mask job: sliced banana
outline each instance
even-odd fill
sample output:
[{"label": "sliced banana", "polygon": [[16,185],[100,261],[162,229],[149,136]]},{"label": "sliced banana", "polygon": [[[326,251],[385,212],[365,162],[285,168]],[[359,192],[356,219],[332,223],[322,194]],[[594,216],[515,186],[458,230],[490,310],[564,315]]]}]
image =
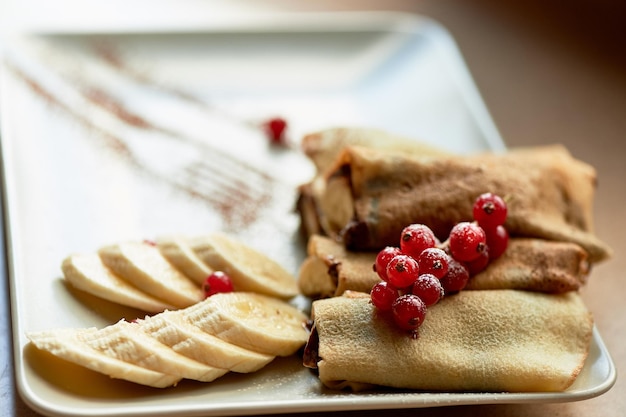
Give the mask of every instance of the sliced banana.
[{"label": "sliced banana", "polygon": [[186,320],[182,310],[177,311],[167,311],[145,319],[138,322],[141,329],[152,337],[164,344],[171,347],[174,351],[198,361],[206,364],[240,373],[247,373],[257,371],[273,360],[274,356],[255,352],[224,341],[203,331]]},{"label": "sliced banana", "polygon": [[140,242],[126,242],[101,248],[98,252],[104,264],[116,274],[152,296],[162,299],[178,308],[184,308],[204,299],[203,290],[170,264],[155,246]]},{"label": "sliced banana", "polygon": [[107,355],[132,364],[163,373],[189,379],[206,382],[213,381],[228,372],[228,370],[209,366],[182,355],[143,332],[137,324],[124,321],[120,321],[83,337],[84,341],[93,348]]},{"label": "sliced banana", "polygon": [[151,313],[157,313],[169,309],[175,309],[175,307],[145,293],[119,277],[103,264],[101,258],[95,253],[87,254],[74,254],[67,257],[62,263],[61,268],[65,278],[72,286],[86,292],[110,301]]},{"label": "sliced banana", "polygon": [[27,337],[37,348],[48,352],[58,357],[114,378],[121,379],[148,386],[159,388],[163,388],[175,385],[182,377],[155,371],[111,357],[89,346],[82,338],[98,331],[95,327],[88,329],[59,329],[47,331],[27,333]]},{"label": "sliced banana", "polygon": [[158,248],[167,260],[184,274],[198,284],[202,285],[207,277],[214,271],[201,260],[193,250],[185,237],[181,236],[167,236],[157,238],[156,243]]},{"label": "sliced banana", "polygon": [[215,233],[210,235],[192,239],[190,243],[195,253],[208,265],[214,270],[223,271],[231,277],[235,291],[254,292],[284,299],[292,298],[299,293],[296,279],[279,264],[265,255],[250,247],[223,234]]},{"label": "sliced banana", "polygon": [[231,343],[247,349],[271,355],[282,356],[287,356],[294,353],[305,344],[308,338],[308,333],[305,327],[307,316],[299,310],[287,303],[278,299],[259,294],[242,292],[233,292],[216,294],[201,302],[182,311],[187,320],[204,331]]}]

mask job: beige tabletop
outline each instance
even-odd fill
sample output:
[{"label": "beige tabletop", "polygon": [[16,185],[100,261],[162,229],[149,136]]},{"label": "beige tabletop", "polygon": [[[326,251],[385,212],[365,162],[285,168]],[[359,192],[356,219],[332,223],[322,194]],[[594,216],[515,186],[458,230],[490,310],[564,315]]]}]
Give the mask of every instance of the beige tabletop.
[{"label": "beige tabletop", "polygon": [[[396,10],[423,14],[441,22],[453,35],[488,108],[508,147],[562,142],[577,157],[595,166],[599,177],[595,214],[597,234],[614,249],[614,258],[597,266],[582,293],[617,368],[618,380],[612,389],[599,397],[583,401],[555,404],[458,406],[429,409],[308,414],[329,417],[337,415],[372,416],[393,414],[397,416],[579,416],[600,415],[606,417],[626,415],[626,386],[618,376],[626,372],[626,344],[622,342],[626,329],[626,286],[622,283],[626,262],[626,220],[623,209],[626,205],[626,143],[623,139],[626,129],[626,29],[623,25],[626,8],[610,0],[594,2],[537,1],[523,2],[524,6],[489,0],[466,1],[458,0],[422,0],[356,1],[337,1],[299,2],[298,8],[307,10],[342,9]],[[1,415],[36,416],[19,398],[12,381],[8,308],[2,311],[0,350],[0,377]],[[290,0],[265,2],[269,8],[295,8]],[[2,288],[2,307],[7,306],[6,289]]]}]

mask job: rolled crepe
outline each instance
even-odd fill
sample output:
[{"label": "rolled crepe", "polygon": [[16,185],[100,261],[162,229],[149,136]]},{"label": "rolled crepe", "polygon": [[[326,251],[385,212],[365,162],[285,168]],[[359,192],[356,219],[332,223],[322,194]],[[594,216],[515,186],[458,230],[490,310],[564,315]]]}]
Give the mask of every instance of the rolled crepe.
[{"label": "rolled crepe", "polygon": [[554,295],[512,290],[494,290],[490,291],[466,291],[447,297],[429,309],[416,339],[410,337],[394,325],[388,316],[377,311],[370,302],[368,294],[357,298],[343,296],[315,301],[313,305],[314,331],[305,349],[305,365],[317,368],[321,382],[329,388],[343,388],[362,389],[371,385],[431,391],[526,392],[564,391],[572,384],[582,368],[588,353],[593,323],[592,317],[576,292]]},{"label": "rolled crepe", "polygon": [[590,270],[587,254],[581,247],[574,243],[527,238],[510,239],[508,247],[502,256],[489,264],[487,268],[470,279],[465,289],[470,290],[514,289],[551,293],[561,293],[578,290],[585,284]]},{"label": "rolled crepe", "polygon": [[[466,288],[471,290],[514,289],[552,293],[560,293],[579,289],[585,284],[589,271],[587,254],[578,244],[529,238],[511,238],[507,249],[501,257],[491,262],[485,270],[471,278]],[[308,240],[308,254],[299,271],[298,282],[301,293],[315,299],[341,295],[346,291],[369,292],[380,279],[373,269],[376,252],[356,252],[348,250],[339,242],[325,236],[315,235]]]},{"label": "rolled crepe", "polygon": [[595,169],[585,163],[575,159],[561,146],[555,145],[526,149],[520,149],[501,154],[490,153],[468,156],[423,157],[396,152],[384,152],[362,147],[346,147],[334,163],[310,190],[313,196],[321,228],[328,235],[342,239],[347,248],[354,250],[372,250],[397,244],[402,228],[411,223],[427,223],[441,240],[445,240],[455,223],[472,219],[472,205],[477,196],[485,192],[493,192],[508,199],[507,230],[513,235],[576,243],[586,250],[592,263],[610,257],[611,250],[593,234],[592,207],[596,181]]}]

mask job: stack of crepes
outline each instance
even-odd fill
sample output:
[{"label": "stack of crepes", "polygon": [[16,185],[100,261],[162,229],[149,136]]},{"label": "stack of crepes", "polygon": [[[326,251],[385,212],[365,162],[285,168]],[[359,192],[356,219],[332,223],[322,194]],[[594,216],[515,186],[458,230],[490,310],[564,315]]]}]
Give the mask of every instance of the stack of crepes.
[{"label": "stack of crepes", "polygon": [[[411,140],[369,129],[332,129],[305,136],[302,147],[318,169],[315,179],[301,187],[298,205],[308,242],[308,255],[298,275],[301,292],[315,300],[312,306],[313,330],[305,351],[304,365],[317,369],[321,381],[328,387],[358,389],[380,386],[437,391],[522,392],[566,390],[575,381],[589,353],[594,321],[578,292],[585,283],[592,265],[611,257],[611,249],[593,234],[593,202],[597,176],[592,166],[573,158],[566,149],[558,145],[511,150],[507,152],[456,156]],[[483,271],[472,277],[466,289],[430,307],[416,339],[409,338],[371,305],[368,293],[380,279],[372,268],[377,251],[386,246],[398,246],[401,229],[412,223],[426,223],[443,242],[456,222],[472,220],[472,205],[477,196],[488,191],[507,198],[508,210],[506,227],[511,237],[507,251]]]}]

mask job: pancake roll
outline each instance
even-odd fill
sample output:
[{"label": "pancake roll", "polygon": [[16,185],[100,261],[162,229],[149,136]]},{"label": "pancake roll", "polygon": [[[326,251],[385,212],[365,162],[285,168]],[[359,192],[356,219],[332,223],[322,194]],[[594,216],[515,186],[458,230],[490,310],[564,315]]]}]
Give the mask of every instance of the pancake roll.
[{"label": "pancake roll", "polygon": [[383,386],[415,390],[458,392],[561,392],[571,386],[584,365],[592,336],[593,320],[577,292],[556,295],[516,290],[492,290],[488,291],[464,291],[446,298],[430,307],[415,339],[394,325],[390,317],[370,304],[369,294],[347,292],[343,296],[314,301],[312,308],[314,328],[305,349],[304,364],[317,370],[321,382],[328,388],[361,390]]},{"label": "pancake roll", "polygon": [[[465,290],[514,289],[550,293],[560,293],[579,290],[586,282],[590,267],[586,251],[576,244],[568,242],[560,242],[530,238],[511,238],[507,249],[502,256],[490,263],[487,268],[470,279]],[[345,248],[341,243],[326,236],[312,235],[308,242],[308,255],[301,266],[298,276],[298,283],[301,293],[314,299],[338,296],[346,291],[369,292],[380,279],[373,267],[376,256],[375,252],[352,251]]]},{"label": "pancake roll", "polygon": [[[482,193],[491,192],[506,198],[509,209],[506,226],[511,235],[574,243],[585,249],[592,264],[606,259],[611,256],[611,249],[594,234],[593,219],[593,200],[597,181],[595,168],[573,157],[563,146],[554,145],[517,149],[502,153],[484,153],[460,156],[434,152],[425,147],[421,152],[416,144],[405,151],[395,147],[381,149],[382,145],[371,139],[367,141],[348,140],[334,131],[321,136],[325,140],[305,141],[303,145],[318,168],[318,175],[309,183],[301,186],[299,206],[307,234],[324,234],[340,241],[349,249],[355,251],[372,251],[396,244],[403,228],[412,223],[427,224],[443,242],[456,222],[471,220],[473,201]],[[323,150],[311,151],[311,142]],[[337,147],[331,147],[333,137],[337,142]]]}]

